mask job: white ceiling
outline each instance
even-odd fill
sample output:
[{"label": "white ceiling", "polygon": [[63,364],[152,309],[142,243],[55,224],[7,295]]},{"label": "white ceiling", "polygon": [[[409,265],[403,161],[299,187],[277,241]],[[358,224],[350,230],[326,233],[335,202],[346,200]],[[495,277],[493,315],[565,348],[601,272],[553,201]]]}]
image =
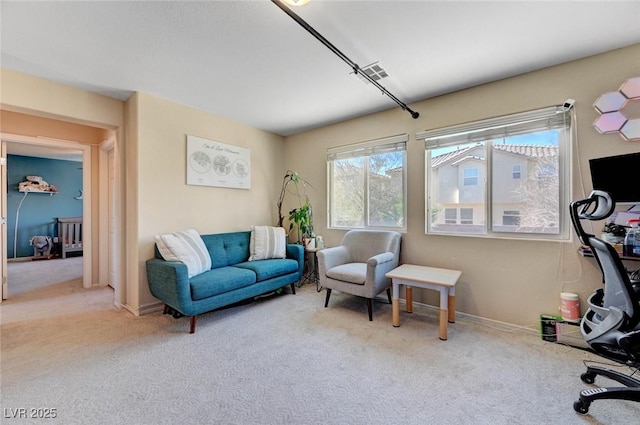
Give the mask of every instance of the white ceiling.
[{"label": "white ceiling", "polygon": [[[121,99],[140,91],[282,135],[291,134],[398,106],[387,97],[350,74],[350,68],[269,0],[251,1],[44,1],[1,1],[1,66]],[[391,76],[380,83],[410,107],[412,102],[634,44],[640,43],[640,1],[311,1],[308,5],[292,9],[335,46],[361,67],[378,60]]]}]

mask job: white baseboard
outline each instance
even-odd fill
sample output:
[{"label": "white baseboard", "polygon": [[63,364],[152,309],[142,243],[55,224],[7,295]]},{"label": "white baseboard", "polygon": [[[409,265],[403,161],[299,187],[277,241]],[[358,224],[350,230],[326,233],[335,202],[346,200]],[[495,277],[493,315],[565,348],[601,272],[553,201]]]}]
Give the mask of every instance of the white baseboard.
[{"label": "white baseboard", "polygon": [[[508,332],[516,332],[520,331],[532,335],[540,335],[539,323],[528,325],[517,325],[492,319],[485,318],[462,312],[456,311],[455,314],[458,317],[464,318],[470,321],[498,330]],[[439,307],[414,301],[413,306],[436,312],[439,312]],[[406,306],[406,299],[400,299],[399,301]]]},{"label": "white baseboard", "polygon": [[137,315],[141,315],[140,316],[158,312],[163,311],[164,307],[164,303],[160,301],[156,302],[143,305],[139,308]]}]

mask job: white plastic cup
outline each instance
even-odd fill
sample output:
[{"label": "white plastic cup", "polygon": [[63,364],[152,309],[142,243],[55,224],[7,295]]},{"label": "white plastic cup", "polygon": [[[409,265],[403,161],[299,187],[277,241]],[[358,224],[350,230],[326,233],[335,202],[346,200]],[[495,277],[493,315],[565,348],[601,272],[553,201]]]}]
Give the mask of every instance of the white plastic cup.
[{"label": "white plastic cup", "polygon": [[580,319],[580,315],[579,298],[577,294],[573,293],[563,292],[561,295],[561,305],[560,310],[562,319],[566,321],[573,322],[578,322]]}]

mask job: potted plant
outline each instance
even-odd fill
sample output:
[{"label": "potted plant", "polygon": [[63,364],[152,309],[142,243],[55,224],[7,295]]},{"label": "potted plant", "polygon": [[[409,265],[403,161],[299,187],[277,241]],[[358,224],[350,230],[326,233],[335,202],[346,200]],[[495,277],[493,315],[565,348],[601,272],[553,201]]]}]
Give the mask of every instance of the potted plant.
[{"label": "potted plant", "polygon": [[289,211],[289,231],[291,232],[295,226],[296,231],[297,241],[305,246],[312,247],[314,246],[315,238],[313,223],[312,207],[308,199],[298,208],[295,208]]},{"label": "potted plant", "polygon": [[[300,177],[296,171],[287,170],[283,179],[281,191],[277,204],[278,212],[278,227],[284,227],[284,218],[282,212],[282,208],[286,193],[293,193],[298,199],[299,207],[289,211],[288,220],[289,218],[289,233],[291,233],[295,227],[297,242],[306,245],[305,240],[312,240],[315,236],[313,228],[313,220],[311,204],[305,190],[307,186],[312,187],[307,181]],[[293,190],[288,186],[291,184],[295,185]]]}]

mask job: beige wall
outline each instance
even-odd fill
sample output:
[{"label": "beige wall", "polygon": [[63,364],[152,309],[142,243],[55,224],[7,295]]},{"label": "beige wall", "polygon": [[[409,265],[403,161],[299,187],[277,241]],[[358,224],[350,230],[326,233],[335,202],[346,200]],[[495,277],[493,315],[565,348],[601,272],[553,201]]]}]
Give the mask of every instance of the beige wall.
[{"label": "beige wall", "polygon": [[[514,324],[536,327],[540,313],[557,314],[561,291],[578,292],[583,308],[586,298],[601,281],[593,259],[580,257],[577,253],[577,241],[570,243],[488,239],[454,236],[426,235],[424,221],[424,144],[415,140],[415,132],[563,103],[568,98],[576,99],[577,137],[573,153],[573,199],[580,199],[591,190],[588,158],[640,151],[640,142],[627,142],[617,135],[601,135],[591,126],[597,115],[591,104],[603,93],[616,90],[628,78],[640,75],[640,44],[627,48],[412,104],[411,108],[421,113],[417,121],[398,108],[288,137],[285,141],[286,163],[288,168],[296,170],[318,190],[308,193],[314,206],[314,226],[317,234],[323,235],[328,246],[337,245],[345,232],[326,229],[326,148],[405,133],[409,133],[408,154],[408,228],[403,237],[402,262],[458,269],[464,272],[456,289],[458,311]],[[434,294],[424,290],[413,293],[417,300],[435,305],[439,302]]]},{"label": "beige wall", "polygon": [[[276,204],[280,183],[286,169],[284,161],[284,141],[282,137],[197,110],[144,94],[138,93],[127,103],[127,120],[135,120],[137,128],[129,133],[127,139],[128,146],[127,157],[136,168],[131,170],[127,190],[137,188],[137,196],[129,195],[137,210],[137,221],[127,230],[137,235],[138,251],[139,312],[143,313],[157,306],[148,289],[144,261],[153,257],[154,235],[194,228],[201,233],[210,233],[249,230],[251,225],[274,225],[277,221]],[[186,185],[186,135],[193,135],[249,149],[251,156],[251,190]],[[127,211],[127,217],[136,217],[135,211]]]},{"label": "beige wall", "polygon": [[92,167],[91,205],[92,209],[92,243],[91,248],[93,260],[91,274],[93,283],[98,283],[98,275],[100,248],[97,223],[99,211],[98,194],[98,144],[107,138],[112,133],[116,134],[117,143],[122,143],[120,133],[123,123],[123,102],[31,76],[0,68],[0,86],[1,132],[33,137],[42,136],[78,142],[91,145]]},{"label": "beige wall", "polygon": [[[598,285],[599,277],[593,261],[576,255],[577,243],[532,242],[424,235],[424,144],[415,141],[415,132],[560,103],[569,98],[575,99],[578,122],[574,166],[573,198],[577,199],[590,190],[588,158],[639,151],[640,144],[627,142],[616,135],[599,135],[590,125],[597,116],[591,104],[602,93],[617,89],[626,78],[640,75],[640,44],[628,48],[417,103],[410,106],[422,114],[417,121],[398,108],[285,138],[145,94],[136,94],[125,103],[69,87],[2,69],[2,88],[0,100],[2,109],[107,129],[115,130],[123,200],[117,207],[123,212],[123,243],[121,255],[126,291],[125,305],[137,315],[158,306],[148,290],[144,262],[152,256],[154,234],[194,228],[203,233],[244,230],[253,224],[273,224],[277,221],[275,204],[285,169],[296,170],[315,187],[307,192],[314,206],[315,228],[329,246],[338,244],[344,232],[326,229],[326,148],[405,133],[410,135],[408,151],[408,230],[403,239],[403,262],[462,269],[463,275],[457,289],[459,311],[516,324],[536,326],[539,313],[556,313],[560,291],[578,292],[583,300]],[[193,135],[251,149],[252,185],[251,191],[186,185],[186,134]],[[437,305],[436,298],[427,292],[417,291],[417,300]]]}]

